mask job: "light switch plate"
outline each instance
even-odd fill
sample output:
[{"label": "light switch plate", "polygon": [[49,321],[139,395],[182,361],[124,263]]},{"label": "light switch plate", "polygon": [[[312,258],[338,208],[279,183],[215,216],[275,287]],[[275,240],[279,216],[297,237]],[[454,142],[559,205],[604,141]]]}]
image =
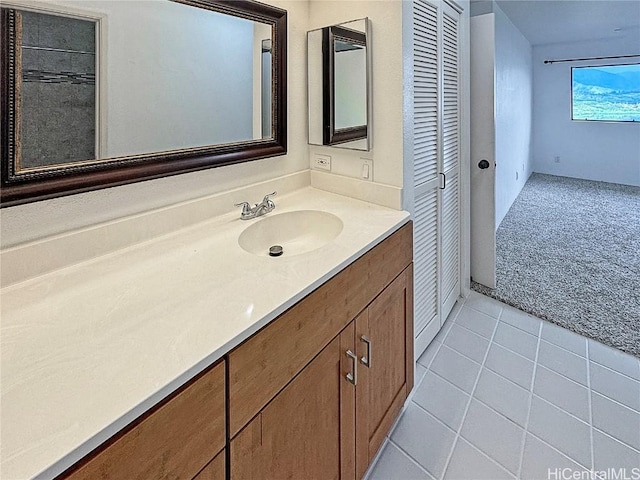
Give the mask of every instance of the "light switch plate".
[{"label": "light switch plate", "polygon": [[361,179],[364,180],[369,181],[373,181],[373,161],[369,159],[361,159],[362,163],[361,172]]}]

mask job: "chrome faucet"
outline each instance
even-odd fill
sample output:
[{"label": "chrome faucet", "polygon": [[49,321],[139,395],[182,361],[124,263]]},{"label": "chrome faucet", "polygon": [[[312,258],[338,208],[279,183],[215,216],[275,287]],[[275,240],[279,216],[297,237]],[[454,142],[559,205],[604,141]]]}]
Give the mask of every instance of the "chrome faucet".
[{"label": "chrome faucet", "polygon": [[260,204],[255,204],[254,208],[247,202],[243,202],[233,205],[237,207],[242,207],[241,218],[242,220],[246,220],[261,216],[274,210],[276,205],[269,197],[275,196],[278,192],[273,192],[265,196]]}]

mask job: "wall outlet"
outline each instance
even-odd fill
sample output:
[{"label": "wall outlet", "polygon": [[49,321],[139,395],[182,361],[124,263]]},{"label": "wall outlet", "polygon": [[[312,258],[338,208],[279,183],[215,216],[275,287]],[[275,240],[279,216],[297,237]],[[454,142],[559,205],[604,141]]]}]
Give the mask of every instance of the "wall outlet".
[{"label": "wall outlet", "polygon": [[560,156],[554,156],[554,163],[560,163]]},{"label": "wall outlet", "polygon": [[369,159],[367,159],[361,158],[362,163],[361,176],[362,179],[368,181],[372,181],[373,179],[373,161]]},{"label": "wall outlet", "polygon": [[315,154],[314,157],[314,167],[317,169],[321,169],[329,171],[331,170],[331,156],[322,154]]}]

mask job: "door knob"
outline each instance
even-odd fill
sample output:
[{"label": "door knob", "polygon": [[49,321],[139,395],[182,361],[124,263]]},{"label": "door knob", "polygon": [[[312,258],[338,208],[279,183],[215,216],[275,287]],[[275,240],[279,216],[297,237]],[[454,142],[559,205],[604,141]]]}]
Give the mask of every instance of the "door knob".
[{"label": "door knob", "polygon": [[478,167],[481,169],[485,169],[489,167],[490,166],[489,162],[485,159],[483,159],[478,163]]}]

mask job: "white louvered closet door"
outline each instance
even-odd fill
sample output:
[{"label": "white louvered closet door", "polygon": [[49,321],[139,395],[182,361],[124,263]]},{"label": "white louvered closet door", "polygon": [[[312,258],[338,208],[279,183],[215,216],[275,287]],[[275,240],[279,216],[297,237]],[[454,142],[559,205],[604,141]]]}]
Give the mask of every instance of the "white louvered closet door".
[{"label": "white louvered closet door", "polygon": [[414,129],[413,155],[414,159],[414,313],[416,342],[415,351],[418,356],[439,330],[460,293],[459,268],[459,205],[458,194],[459,174],[458,26],[458,12],[445,3],[434,0],[413,0]]},{"label": "white louvered closet door", "polygon": [[[414,0],[413,5],[414,118],[414,144],[413,148],[414,166],[414,320],[414,333],[417,339],[423,339],[427,333],[425,329],[434,322],[439,323],[438,288],[439,279],[438,238],[438,218],[439,154],[438,150],[439,124],[439,100],[438,9],[436,5],[423,0]],[[423,348],[417,340],[415,350],[417,356]]]},{"label": "white louvered closet door", "polygon": [[460,234],[459,189],[460,116],[459,93],[459,13],[446,4],[442,4],[442,103],[443,107],[442,120],[442,156],[441,171],[445,188],[441,192],[440,256],[441,266],[440,270],[441,298],[441,326],[446,319],[460,293]]}]

